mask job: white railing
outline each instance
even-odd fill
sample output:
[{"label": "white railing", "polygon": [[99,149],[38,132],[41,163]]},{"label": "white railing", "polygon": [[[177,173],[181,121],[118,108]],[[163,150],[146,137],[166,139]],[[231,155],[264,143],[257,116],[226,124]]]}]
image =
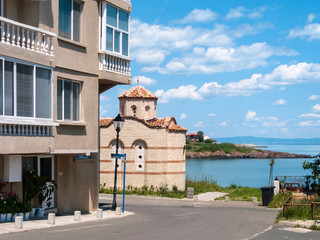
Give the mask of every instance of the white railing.
[{"label": "white railing", "polygon": [[124,56],[120,56],[113,54],[112,54],[105,52],[101,52],[103,53],[99,53],[99,58],[100,70],[104,70],[127,75],[131,76],[130,62],[132,60]]},{"label": "white railing", "polygon": [[0,40],[1,42],[15,46],[32,51],[53,56],[54,55],[53,46],[53,39],[57,34],[50,32],[31,26],[2,17],[0,17],[1,29],[0,34],[1,32]]},{"label": "white railing", "polygon": [[18,124],[0,123],[0,135],[5,135],[24,136],[51,136],[53,135],[52,126],[29,125]]}]

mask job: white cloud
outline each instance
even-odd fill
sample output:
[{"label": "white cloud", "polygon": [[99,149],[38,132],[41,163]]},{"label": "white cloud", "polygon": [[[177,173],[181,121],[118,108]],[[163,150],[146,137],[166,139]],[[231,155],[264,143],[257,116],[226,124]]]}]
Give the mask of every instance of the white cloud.
[{"label": "white cloud", "polygon": [[103,94],[101,94],[100,97],[100,101],[108,101],[111,99],[109,97]]},{"label": "white cloud", "polygon": [[159,96],[161,102],[168,102],[174,99],[183,100],[181,99],[202,100],[218,96],[226,96],[230,97],[235,96],[250,96],[258,92],[269,90],[276,86],[284,86],[307,82],[320,82],[320,64],[308,63],[303,62],[292,65],[281,65],[274,69],[272,72],[265,75],[259,74],[253,74],[250,78],[241,80],[237,82],[232,82],[222,85],[217,82],[209,82],[205,83],[200,87],[193,85],[181,86],[174,89],[170,89],[166,91],[162,90],[157,90],[156,95]]},{"label": "white cloud", "polygon": [[108,111],[106,106],[100,105],[100,117],[107,117],[107,115]]},{"label": "white cloud", "polygon": [[224,121],[220,123],[219,126],[223,126],[224,127],[228,126],[228,122],[226,121]]},{"label": "white cloud", "polygon": [[[242,37],[246,35],[253,35],[258,33],[264,29],[274,27],[270,24],[262,23],[243,24],[235,27],[231,27],[221,24],[215,23],[211,28],[198,27],[194,27],[190,25],[169,26],[157,24],[151,24],[143,22],[137,19],[132,19],[131,24],[131,33],[130,37],[131,51],[132,58],[139,63],[146,65],[142,70],[146,72],[148,71],[171,72],[178,72],[171,70],[176,68],[179,62],[181,62],[183,66],[179,68],[182,73],[191,65],[187,63],[187,58],[201,60],[202,54],[196,51],[203,48],[203,53],[209,52],[208,54],[214,50],[209,48],[222,48],[222,51],[229,51],[231,46],[234,46],[234,39]],[[192,11],[194,20],[196,20],[195,15],[199,15],[197,21],[200,21],[200,15],[204,20],[215,14],[208,10],[202,10]],[[192,72],[201,71],[202,68],[208,68],[212,67],[212,61],[210,61],[210,56],[206,56],[203,63],[200,61],[200,68],[196,65]],[[296,53],[291,50],[283,49],[272,49],[268,46],[271,55],[278,55],[278,51],[282,55],[291,55]],[[245,46],[241,46],[235,49],[234,61],[237,58],[241,58],[241,54],[246,55],[245,50]],[[263,49],[259,49],[264,52],[260,54],[253,53],[265,59],[269,57]],[[224,71],[223,66],[219,66],[219,72]],[[158,67],[169,62],[166,67]],[[257,48],[257,45],[252,44],[251,48]],[[257,66],[261,66],[261,62],[257,61]],[[185,61],[179,61],[181,57]],[[252,59],[251,64],[255,61]],[[266,54],[266,57],[261,56]]]},{"label": "white cloud", "polygon": [[316,40],[320,40],[320,24],[318,23],[312,23],[314,24],[305,25],[303,29],[299,28],[297,28],[290,30],[289,34],[289,38],[291,38],[300,37],[309,41]]},{"label": "white cloud", "polygon": [[204,123],[201,121],[195,124],[194,125],[194,126],[199,128],[204,127]]},{"label": "white cloud", "polygon": [[137,84],[137,79],[139,79],[139,84],[142,85],[148,86],[153,85],[157,82],[155,79],[150,78],[143,76],[136,76],[138,77],[134,77],[132,82],[133,84]]},{"label": "white cloud", "polygon": [[186,119],[187,115],[184,113],[183,112],[180,116],[180,119]]},{"label": "white cloud", "polygon": [[311,23],[317,16],[316,14],[310,13],[307,18],[307,22]]},{"label": "white cloud", "polygon": [[305,113],[307,114],[303,114],[299,115],[299,117],[304,118],[320,118],[320,114],[312,113]]},{"label": "white cloud", "polygon": [[264,42],[257,43],[254,43],[250,45],[242,45],[236,48],[220,47],[210,47],[206,49],[200,48],[194,48],[192,53],[179,58],[179,57],[174,58],[166,64],[164,68],[159,68],[159,73],[168,74],[210,74],[222,72],[233,72],[248,69],[252,69],[261,66],[267,66],[268,64],[267,60],[273,56],[294,56],[298,54],[294,51],[286,48],[275,48],[270,46]]},{"label": "white cloud", "polygon": [[315,100],[320,99],[320,95],[312,95],[307,99],[310,100]]},{"label": "white cloud", "polygon": [[240,6],[236,8],[230,9],[225,18],[228,20],[233,19],[237,19],[245,16],[245,12],[249,12],[248,11],[245,7],[241,6]]},{"label": "white cloud", "polygon": [[180,100],[185,99],[200,100],[203,98],[196,91],[197,87],[193,85],[188,85],[186,86],[180,86],[179,88],[175,89],[171,89],[165,92],[164,90],[157,90],[155,93],[155,95],[159,97],[159,102],[166,103],[170,100],[172,99],[176,99]]},{"label": "white cloud", "polygon": [[187,16],[182,19],[177,21],[177,22],[182,24],[193,23],[200,23],[209,22],[214,20],[217,18],[218,14],[214,12],[209,9],[201,10],[203,9],[194,9],[194,10],[187,15]]},{"label": "white cloud", "polygon": [[282,127],[286,126],[287,120],[283,121],[280,121],[278,118],[274,117],[269,117],[265,119],[262,125],[264,127]]},{"label": "white cloud", "polygon": [[167,54],[166,51],[159,49],[140,49],[138,50],[133,50],[131,53],[133,57],[138,63],[147,64],[159,65],[165,58]]},{"label": "white cloud", "polygon": [[287,101],[288,100],[281,99],[276,100],[275,103],[274,101],[272,105],[285,105]]},{"label": "white cloud", "polygon": [[217,115],[214,113],[208,113],[208,116],[211,117],[215,117]]},{"label": "white cloud", "polygon": [[247,18],[254,19],[261,18],[264,11],[268,10],[267,9],[266,7],[260,7],[250,10],[242,6],[239,6],[239,7],[231,9],[230,9],[225,18],[227,20],[236,19],[244,17],[249,17]]},{"label": "white cloud", "polygon": [[286,89],[286,87],[282,87],[284,86],[280,87],[280,91],[285,91]]},{"label": "white cloud", "polygon": [[299,121],[298,126],[304,127],[313,126],[320,126],[320,120],[316,121],[310,121],[300,122]]},{"label": "white cloud", "polygon": [[247,114],[246,115],[246,120],[248,121],[257,120],[256,116],[256,112],[249,110]]},{"label": "white cloud", "polygon": [[312,109],[313,112],[320,112],[320,104],[317,104],[313,106]]}]

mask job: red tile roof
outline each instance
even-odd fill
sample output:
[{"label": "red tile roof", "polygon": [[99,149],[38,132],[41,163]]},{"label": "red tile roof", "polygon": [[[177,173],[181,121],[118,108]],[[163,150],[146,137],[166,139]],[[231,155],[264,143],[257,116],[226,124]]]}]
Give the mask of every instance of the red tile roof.
[{"label": "red tile roof", "polygon": [[158,99],[158,97],[152,93],[152,92],[148,90],[143,87],[139,86],[136,86],[126,91],[117,97],[120,99],[121,98],[135,98],[154,99]]},{"label": "red tile roof", "polygon": [[[153,128],[168,128],[169,132],[186,132],[189,130],[185,128],[177,125],[176,121],[174,117],[160,118],[155,118],[150,120],[146,120],[140,119],[136,117],[130,116],[123,116],[124,119],[133,119],[142,123],[148,127]],[[104,118],[100,119],[100,127],[103,128],[107,128],[112,125],[113,119],[114,118]]]}]

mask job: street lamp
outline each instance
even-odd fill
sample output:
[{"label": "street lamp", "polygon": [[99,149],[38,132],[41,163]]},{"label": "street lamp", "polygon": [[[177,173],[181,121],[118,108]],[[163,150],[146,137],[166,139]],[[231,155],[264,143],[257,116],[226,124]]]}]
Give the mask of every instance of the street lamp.
[{"label": "street lamp", "polygon": [[[116,144],[116,154],[118,154],[119,144],[119,132],[120,132],[122,128],[124,123],[124,119],[118,114],[116,118],[113,120],[113,124],[115,129],[117,133]],[[115,158],[115,167],[114,184],[114,190],[113,197],[112,210],[115,211],[117,206],[116,201],[117,182],[117,172],[118,162],[118,158]]]}]

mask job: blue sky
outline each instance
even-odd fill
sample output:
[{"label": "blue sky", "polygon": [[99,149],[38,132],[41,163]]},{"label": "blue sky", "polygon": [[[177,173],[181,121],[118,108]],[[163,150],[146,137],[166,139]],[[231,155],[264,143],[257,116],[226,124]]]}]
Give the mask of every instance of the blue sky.
[{"label": "blue sky", "polygon": [[133,82],[131,86],[117,86],[101,95],[101,117],[115,117],[119,110],[117,95],[137,84],[135,80],[139,77],[141,85],[158,95],[158,117],[174,116],[179,124],[189,129],[188,133],[200,131],[213,138],[239,136],[246,136],[292,138],[311,138],[320,136],[320,60],[319,56],[320,32],[320,13],[319,2],[315,0],[304,1],[292,0],[245,1],[233,0],[218,1],[199,0],[195,1],[171,0],[131,0],[132,4],[130,43],[132,61],[131,65]]}]

